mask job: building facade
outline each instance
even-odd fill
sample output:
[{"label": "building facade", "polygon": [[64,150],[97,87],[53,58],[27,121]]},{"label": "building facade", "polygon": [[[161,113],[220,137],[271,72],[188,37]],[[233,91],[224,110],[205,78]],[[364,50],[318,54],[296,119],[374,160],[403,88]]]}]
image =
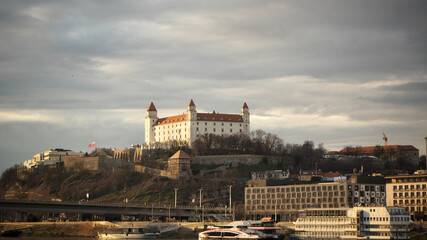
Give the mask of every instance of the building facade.
[{"label": "building facade", "polygon": [[410,213],[412,220],[418,220],[422,219],[427,220],[427,174],[421,174],[417,175],[408,175],[390,176],[385,178],[389,181],[386,185],[387,197],[387,206],[398,206],[403,207]]},{"label": "building facade", "polygon": [[392,239],[408,239],[409,225],[410,223],[409,214],[404,208],[398,207],[356,207],[352,208],[320,208],[308,209],[301,211],[298,219],[295,223],[295,227],[296,235],[303,239]]},{"label": "building facade", "polygon": [[343,156],[370,157],[374,156],[379,158],[391,160],[395,161],[399,159],[403,159],[412,163],[413,164],[418,165],[419,161],[419,150],[411,145],[391,145],[381,146],[377,146],[355,147],[347,147],[343,149],[338,152],[329,152],[324,156],[328,158],[334,157],[338,158]]},{"label": "building facade", "polygon": [[289,221],[298,216],[298,211],[304,209],[313,207],[324,208],[333,208],[363,206],[386,206],[385,180],[379,177],[351,176],[347,181],[323,182],[305,182],[292,179],[278,180],[249,180],[245,191],[245,214],[248,219],[254,219],[258,220],[264,217],[272,217],[272,219],[283,221]]},{"label": "building facade", "polygon": [[169,178],[175,179],[184,178],[188,178],[192,176],[191,171],[190,155],[189,157],[184,151],[180,150],[174,154],[170,159],[169,157],[168,164]]},{"label": "building facade", "polygon": [[57,149],[51,149],[47,150],[42,153],[39,153],[35,155],[30,159],[24,162],[24,166],[27,170],[28,169],[36,168],[42,165],[45,166],[55,165],[59,164],[63,162],[66,156],[81,156],[84,154],[81,152],[77,153],[70,150],[68,150],[56,148]]},{"label": "building facade", "polygon": [[249,109],[246,103],[242,106],[240,114],[228,114],[218,113],[214,111],[211,113],[198,113],[192,99],[188,106],[186,113],[179,115],[161,118],[158,119],[157,110],[152,102],[147,110],[145,121],[145,145],[150,148],[155,147],[160,147],[169,142],[177,142],[181,144],[186,144],[190,146],[197,138],[206,134],[215,134],[222,135],[240,133],[249,134],[250,130],[250,116]]}]

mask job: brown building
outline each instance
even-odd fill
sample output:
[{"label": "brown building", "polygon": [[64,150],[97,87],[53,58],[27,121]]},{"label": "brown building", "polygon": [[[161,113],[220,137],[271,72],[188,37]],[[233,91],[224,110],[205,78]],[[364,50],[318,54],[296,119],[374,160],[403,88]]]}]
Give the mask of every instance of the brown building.
[{"label": "brown building", "polygon": [[[373,156],[384,159],[394,160],[403,159],[412,163],[418,165],[419,159],[419,150],[411,145],[393,145],[381,146],[377,146],[355,147],[347,147],[339,151],[338,156]],[[332,154],[330,151],[328,154],[328,156]]]},{"label": "brown building", "polygon": [[396,206],[405,207],[410,214],[413,220],[417,219],[422,219],[427,220],[427,174],[421,174],[417,175],[405,175],[393,176],[385,177],[388,181],[386,185],[387,197],[387,206]]},{"label": "brown building", "polygon": [[169,177],[173,179],[186,178],[190,177],[191,176],[191,172],[190,165],[191,167],[190,158],[191,160],[190,156],[184,152],[184,151],[180,150],[174,154],[168,161],[168,167]]}]

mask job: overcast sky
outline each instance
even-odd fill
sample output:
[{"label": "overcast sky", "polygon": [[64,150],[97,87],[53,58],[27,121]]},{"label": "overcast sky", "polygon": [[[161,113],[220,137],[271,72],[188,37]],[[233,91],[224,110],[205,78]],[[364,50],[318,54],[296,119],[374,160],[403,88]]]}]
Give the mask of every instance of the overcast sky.
[{"label": "overcast sky", "polygon": [[338,150],[346,146],[383,144],[382,132],[386,133],[390,144],[414,145],[425,155],[427,130],[427,1],[355,1],[351,0],[321,1],[249,1],[160,1],[30,1],[2,0],[0,8],[0,171],[31,158],[35,154],[51,148],[62,148],[86,152],[88,143],[96,141],[98,147],[124,148],[144,141],[144,114],[152,100],[160,117],[183,113],[192,98],[199,111],[215,111],[225,113],[239,113],[244,101],[249,105],[251,116],[251,129],[260,129],[277,134],[287,143],[302,143],[306,140],[312,140],[317,144],[323,143],[328,150]]}]

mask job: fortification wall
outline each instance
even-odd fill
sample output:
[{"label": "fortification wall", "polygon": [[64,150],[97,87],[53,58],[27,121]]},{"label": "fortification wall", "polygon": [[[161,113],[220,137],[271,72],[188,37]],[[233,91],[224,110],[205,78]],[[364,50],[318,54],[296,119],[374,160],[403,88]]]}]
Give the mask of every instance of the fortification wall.
[{"label": "fortification wall", "polygon": [[169,171],[157,169],[152,168],[139,165],[135,165],[134,167],[134,171],[146,174],[153,175],[168,177],[170,177],[171,173]]},{"label": "fortification wall", "polygon": [[191,159],[191,164],[214,165],[229,165],[236,166],[240,164],[249,165],[255,165],[263,163],[268,164],[274,164],[276,165],[281,163],[281,158],[277,156],[254,155],[248,154],[243,155],[220,155],[202,156],[198,156]]},{"label": "fortification wall", "polygon": [[101,171],[110,170],[116,168],[122,168],[123,166],[123,160],[119,159],[111,158],[107,156],[103,155],[103,156],[88,157],[74,156],[65,156],[64,163],[64,167],[68,170],[80,170]]}]

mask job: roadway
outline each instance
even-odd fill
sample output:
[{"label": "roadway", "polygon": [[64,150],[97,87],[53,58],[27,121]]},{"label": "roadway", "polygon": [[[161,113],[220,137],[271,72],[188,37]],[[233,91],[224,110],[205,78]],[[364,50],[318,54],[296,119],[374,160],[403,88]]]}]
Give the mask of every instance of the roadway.
[{"label": "roadway", "polygon": [[197,206],[178,206],[176,207],[168,205],[148,204],[111,203],[87,202],[69,202],[47,201],[10,200],[0,200],[0,211],[32,212],[64,213],[96,214],[108,214],[136,216],[136,215],[155,216],[186,217],[194,217],[202,213],[206,214],[224,214],[224,208],[216,207],[210,207],[201,209]]}]

